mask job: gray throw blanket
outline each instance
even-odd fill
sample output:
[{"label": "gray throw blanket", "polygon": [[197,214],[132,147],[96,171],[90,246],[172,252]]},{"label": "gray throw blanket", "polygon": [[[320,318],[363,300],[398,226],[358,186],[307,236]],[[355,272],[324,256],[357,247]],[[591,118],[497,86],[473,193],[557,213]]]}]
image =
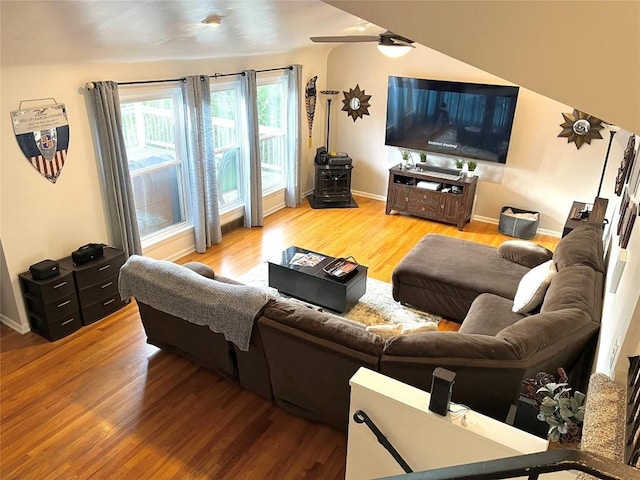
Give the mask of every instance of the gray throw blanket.
[{"label": "gray throw blanket", "polygon": [[198,325],[206,325],[214,332],[223,334],[228,341],[232,342],[244,351],[248,350],[254,320],[269,298],[266,292],[255,287],[223,283],[204,277],[189,269],[172,262],[157,260],[133,254],[120,270],[119,283],[119,292],[123,301],[128,301],[132,295],[138,301],[161,311],[181,318]]}]

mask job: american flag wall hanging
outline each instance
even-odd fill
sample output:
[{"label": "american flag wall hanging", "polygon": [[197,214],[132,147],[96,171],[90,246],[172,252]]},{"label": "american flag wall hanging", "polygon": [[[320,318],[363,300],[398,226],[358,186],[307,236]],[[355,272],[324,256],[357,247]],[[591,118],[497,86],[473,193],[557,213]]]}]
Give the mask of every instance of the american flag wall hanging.
[{"label": "american flag wall hanging", "polygon": [[69,141],[69,128],[64,104],[56,104],[49,106],[37,108],[23,109],[11,112],[12,123],[18,144],[31,165],[52,183],[56,183],[66,160]]}]

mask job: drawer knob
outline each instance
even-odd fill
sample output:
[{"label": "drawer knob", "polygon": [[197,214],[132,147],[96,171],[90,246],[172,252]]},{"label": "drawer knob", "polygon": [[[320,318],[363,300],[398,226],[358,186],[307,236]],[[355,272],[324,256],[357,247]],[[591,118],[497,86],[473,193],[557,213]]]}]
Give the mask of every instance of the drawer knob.
[{"label": "drawer knob", "polygon": [[57,305],[57,308],[60,308],[71,303],[71,300],[66,300],[68,301],[62,302],[63,303]]},{"label": "drawer knob", "polygon": [[105,265],[99,268],[98,271],[103,271],[111,267],[110,263],[109,265],[108,263],[107,265]]},{"label": "drawer knob", "polygon": [[61,326],[63,326],[70,323],[74,321],[74,318],[71,318],[61,323]]},{"label": "drawer knob", "polygon": [[115,299],[113,298],[103,303],[103,306],[106,306],[115,301]]},{"label": "drawer knob", "polygon": [[425,207],[423,207],[420,209],[424,212],[425,211]]},{"label": "drawer knob", "polygon": [[53,286],[54,289],[56,289],[61,287],[67,284],[67,282],[65,281],[63,282],[62,282]]},{"label": "drawer knob", "polygon": [[101,286],[101,289],[107,288],[108,287],[114,284],[112,283],[114,282],[109,282]]}]

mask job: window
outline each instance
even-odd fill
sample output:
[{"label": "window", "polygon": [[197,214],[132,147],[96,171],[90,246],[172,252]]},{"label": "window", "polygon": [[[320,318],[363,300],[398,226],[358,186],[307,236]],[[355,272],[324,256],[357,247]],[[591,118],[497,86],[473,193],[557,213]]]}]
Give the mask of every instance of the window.
[{"label": "window", "polygon": [[241,97],[239,93],[240,85],[239,81],[219,83],[211,82],[211,102],[212,122],[214,138],[214,148],[216,163],[216,172],[219,195],[219,204],[221,211],[229,210],[234,207],[241,206],[243,198],[241,161],[243,153],[241,148],[243,135],[243,130],[240,119],[240,114],[242,107],[239,103]]},{"label": "window", "polygon": [[142,241],[148,240],[151,236],[166,232],[183,224],[187,221],[185,168],[183,163],[185,156],[181,93],[178,87],[133,87],[120,89],[122,122],[128,161],[133,188],[137,219]]},{"label": "window", "polygon": [[287,148],[287,76],[281,73],[273,74],[260,76],[257,82],[257,101],[259,132],[259,139],[263,194],[276,189],[285,187],[285,173],[284,168],[286,164]]}]

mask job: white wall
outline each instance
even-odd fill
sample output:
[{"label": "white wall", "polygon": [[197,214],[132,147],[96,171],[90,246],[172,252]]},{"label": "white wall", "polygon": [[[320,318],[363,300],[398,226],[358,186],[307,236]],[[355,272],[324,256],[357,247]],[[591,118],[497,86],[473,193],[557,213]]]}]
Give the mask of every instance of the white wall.
[{"label": "white wall", "polygon": [[[363,410],[382,432],[413,471],[417,472],[457,465],[541,452],[547,450],[547,441],[471,410],[464,410],[461,406],[452,404],[451,410],[465,412],[461,414],[449,413],[445,418],[428,410],[430,394],[381,374],[361,367],[351,379],[350,410],[346,473],[346,480],[362,480],[403,474],[403,470],[378,441],[366,425],[356,423],[352,417],[357,410]],[[544,478],[571,479],[576,476],[569,472],[559,472]]]},{"label": "white wall", "polygon": [[[32,264],[47,258],[55,259],[67,256],[80,245],[91,242],[112,243],[107,228],[98,167],[90,125],[84,87],[87,82],[101,80],[132,81],[176,78],[192,74],[209,74],[241,71],[248,68],[258,69],[280,67],[295,63],[303,64],[303,83],[314,74],[323,80],[326,75],[326,55],[303,51],[285,55],[203,61],[118,64],[58,64],[29,67],[2,66],[1,117],[1,204],[0,233],[10,284],[3,282],[2,289],[11,289],[17,304],[20,318],[14,319],[19,326],[28,327],[17,276]],[[16,141],[10,119],[10,112],[19,109],[21,101],[52,97],[58,102],[66,104],[70,133],[70,140],[67,161],[56,184],[51,183],[39,174],[24,157]],[[313,151],[307,148],[306,136],[307,125],[304,113],[300,122],[303,135],[303,190],[311,189]],[[190,246],[194,242],[188,237],[178,241],[171,249],[174,253]],[[317,126],[314,130],[314,145],[323,143],[323,133]]]}]

